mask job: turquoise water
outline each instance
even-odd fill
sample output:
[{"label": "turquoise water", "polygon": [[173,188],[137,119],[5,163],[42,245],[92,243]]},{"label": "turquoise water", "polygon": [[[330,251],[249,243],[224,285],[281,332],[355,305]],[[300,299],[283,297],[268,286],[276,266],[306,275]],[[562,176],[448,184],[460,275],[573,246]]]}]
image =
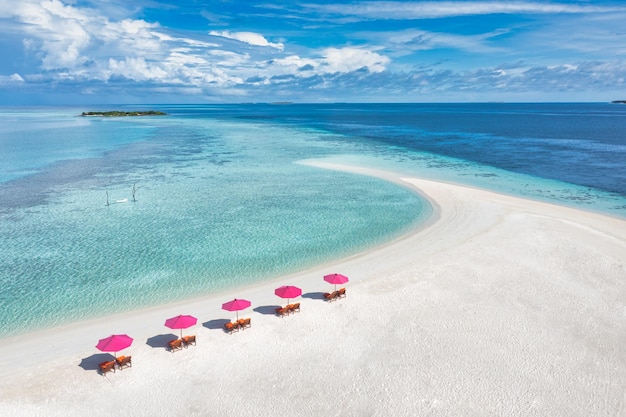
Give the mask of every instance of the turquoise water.
[{"label": "turquoise water", "polygon": [[626,149],[624,108],[601,105],[478,106],[438,105],[305,105],[283,106],[260,105],[150,106],[170,113],[167,117],[110,119],[75,117],[86,109],[3,109],[0,120],[0,336],[183,299],[279,276],[353,254],[401,235],[427,218],[432,210],[420,197],[397,185],[374,178],[315,168],[299,163],[311,159],[379,168],[426,178],[456,182],[626,218]]},{"label": "turquoise water", "polygon": [[[0,326],[4,335],[196,296],[281,275],[352,254],[403,233],[429,214],[429,207],[415,195],[402,188],[376,179],[318,169],[294,163],[306,156],[322,156],[339,151],[343,145],[317,141],[320,133],[249,123],[171,117],[146,120],[83,119],[60,126],[53,120],[46,134],[37,134],[44,147],[70,158],[51,164],[45,157],[13,162],[11,172],[23,175],[4,182],[1,189],[0,250]],[[47,141],[73,133],[76,128],[85,138],[80,151],[57,149]],[[24,155],[37,154],[36,149],[19,150]],[[74,158],[74,152],[83,153],[89,158]],[[132,187],[136,187],[136,202],[132,202]],[[66,112],[48,115],[66,117]]]}]

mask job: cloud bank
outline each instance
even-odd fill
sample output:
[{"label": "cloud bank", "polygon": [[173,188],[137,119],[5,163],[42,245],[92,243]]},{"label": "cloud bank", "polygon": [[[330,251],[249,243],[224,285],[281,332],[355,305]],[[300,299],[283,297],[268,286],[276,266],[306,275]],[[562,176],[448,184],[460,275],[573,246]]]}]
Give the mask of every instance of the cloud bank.
[{"label": "cloud bank", "polygon": [[[118,96],[122,93],[138,100],[158,101],[165,96],[184,101],[296,100],[301,101],[435,101],[442,99],[480,100],[495,97],[599,97],[626,90],[626,50],[619,35],[626,10],[622,5],[581,3],[497,2],[476,1],[450,2],[384,2],[309,3],[280,6],[259,5],[209,9],[193,10],[207,25],[189,31],[183,19],[178,26],[169,14],[187,16],[186,0],[162,13],[163,23],[146,18],[141,1],[130,6],[120,2],[82,3],[59,0],[0,0],[0,48],[6,58],[0,65],[0,89],[9,98],[11,92],[67,97],[68,91],[83,93],[86,101],[105,95]],[[504,25],[501,19],[484,20],[480,16],[511,15]],[[232,24],[234,20],[242,21],[241,28]]]}]

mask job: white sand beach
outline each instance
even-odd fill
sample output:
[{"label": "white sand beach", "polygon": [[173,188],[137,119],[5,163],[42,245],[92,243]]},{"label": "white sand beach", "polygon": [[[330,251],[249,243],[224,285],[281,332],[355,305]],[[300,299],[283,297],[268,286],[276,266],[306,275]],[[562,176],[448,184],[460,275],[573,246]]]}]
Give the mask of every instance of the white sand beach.
[{"label": "white sand beach", "polygon": [[[626,416],[626,220],[455,185],[413,178],[394,178],[393,174],[360,170],[366,174],[382,176],[418,190],[432,202],[436,213],[427,225],[392,243],[344,260],[262,284],[188,302],[115,316],[4,340],[0,344],[0,416],[360,416]],[[133,345],[119,354],[132,355],[134,367],[102,376],[94,369],[104,355],[94,347],[99,338],[122,332],[134,338]],[[197,316],[199,324],[183,333],[197,335],[197,345],[171,354],[163,348],[163,340],[180,334],[163,326],[165,319],[182,313]],[[222,331],[223,322],[236,316],[221,309],[221,304],[235,297],[252,300],[252,307],[239,315],[252,318],[252,328],[230,335]],[[272,314],[275,306],[287,303],[274,295],[274,288],[286,284],[302,287],[301,312],[281,319]],[[346,298],[328,304],[319,295],[332,289],[321,277],[334,271],[350,276]]]}]

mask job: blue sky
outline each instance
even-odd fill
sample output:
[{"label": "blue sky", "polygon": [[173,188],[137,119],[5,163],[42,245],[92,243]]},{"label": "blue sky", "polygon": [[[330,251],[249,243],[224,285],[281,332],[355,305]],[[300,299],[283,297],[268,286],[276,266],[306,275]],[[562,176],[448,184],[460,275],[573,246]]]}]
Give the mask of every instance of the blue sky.
[{"label": "blue sky", "polygon": [[626,1],[323,1],[181,0],[168,2],[160,0],[0,0],[0,105],[58,105],[128,103],[223,103],[283,101],[308,102],[459,102],[506,101],[606,101],[626,98]]}]

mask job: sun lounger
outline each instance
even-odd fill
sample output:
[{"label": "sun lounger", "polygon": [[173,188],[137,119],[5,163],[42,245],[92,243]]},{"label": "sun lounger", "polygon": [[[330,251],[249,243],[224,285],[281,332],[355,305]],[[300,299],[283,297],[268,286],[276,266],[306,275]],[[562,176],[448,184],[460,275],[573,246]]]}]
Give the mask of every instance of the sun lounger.
[{"label": "sun lounger", "polygon": [[176,339],[167,343],[170,352],[174,352],[183,348],[181,339]]},{"label": "sun lounger", "polygon": [[224,325],[225,329],[226,332],[230,334],[239,330],[239,326],[237,322],[229,322]]},{"label": "sun lounger", "polygon": [[192,344],[195,346],[196,344],[196,337],[195,335],[191,335],[189,336],[185,336],[182,338],[182,342],[185,348]]},{"label": "sun lounger", "polygon": [[287,308],[279,307],[275,310],[277,315],[281,317],[285,317],[284,316],[289,314],[289,310]]},{"label": "sun lounger", "polygon": [[244,319],[242,324],[241,325],[241,329],[250,328],[251,326],[251,318],[248,318]]},{"label": "sun lounger", "polygon": [[291,311],[295,313],[296,312],[300,312],[300,303],[296,303],[291,305]]},{"label": "sun lounger", "polygon": [[106,375],[107,372],[111,372],[111,371],[115,373],[115,367],[116,361],[113,360],[109,361],[103,362],[98,365],[99,370],[102,375]]},{"label": "sun lounger", "polygon": [[121,370],[127,367],[132,367],[132,357],[130,356],[121,356],[115,359],[119,369]]},{"label": "sun lounger", "polygon": [[335,292],[329,293],[325,293],[324,295],[324,299],[331,302],[335,300],[337,297],[338,292],[336,290]]},{"label": "sun lounger", "polygon": [[337,292],[337,298],[342,298],[346,297],[346,288],[340,288]]}]

